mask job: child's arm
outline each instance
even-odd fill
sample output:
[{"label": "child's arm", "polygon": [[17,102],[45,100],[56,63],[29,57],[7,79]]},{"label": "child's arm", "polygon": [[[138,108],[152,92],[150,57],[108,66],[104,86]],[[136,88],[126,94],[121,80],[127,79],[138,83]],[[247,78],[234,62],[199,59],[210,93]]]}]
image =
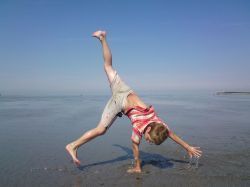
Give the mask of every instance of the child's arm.
[{"label": "child's arm", "polygon": [[140,173],[141,171],[141,165],[139,157],[139,144],[138,144],[134,142],[132,142],[132,147],[134,156],[134,160],[135,162],[133,168],[127,170],[127,172],[132,173]]},{"label": "child's arm", "polygon": [[202,150],[201,152],[200,147],[193,147],[189,145],[184,141],[172,132],[171,132],[169,136],[169,137],[184,148],[188,153],[190,157],[194,156],[196,157],[200,157],[202,153]]}]

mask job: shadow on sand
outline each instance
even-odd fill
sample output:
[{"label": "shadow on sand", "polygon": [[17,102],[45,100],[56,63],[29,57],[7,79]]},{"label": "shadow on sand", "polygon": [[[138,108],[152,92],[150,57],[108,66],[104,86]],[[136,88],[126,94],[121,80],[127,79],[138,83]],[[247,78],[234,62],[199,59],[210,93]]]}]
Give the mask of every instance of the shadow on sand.
[{"label": "shadow on sand", "polygon": [[[179,160],[163,157],[162,155],[158,154],[147,153],[142,151],[140,151],[140,157],[142,161],[142,162],[141,166],[143,167],[146,165],[152,165],[154,166],[162,169],[167,168],[172,168],[174,164],[172,163],[174,162],[183,163],[187,164],[188,162],[187,161]],[[82,165],[78,167],[78,169],[83,170],[87,169],[93,166],[101,165],[110,164],[127,160],[132,160],[133,158],[133,152],[130,148],[116,144],[112,145],[120,148],[126,153],[124,156],[120,156],[114,159],[109,160],[100,162],[98,162],[86,165]]]}]

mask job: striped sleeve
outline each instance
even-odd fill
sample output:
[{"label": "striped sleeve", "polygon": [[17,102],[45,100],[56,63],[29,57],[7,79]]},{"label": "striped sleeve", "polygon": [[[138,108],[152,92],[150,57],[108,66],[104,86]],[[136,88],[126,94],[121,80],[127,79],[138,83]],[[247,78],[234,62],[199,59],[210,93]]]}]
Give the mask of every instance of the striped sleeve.
[{"label": "striped sleeve", "polygon": [[140,144],[141,138],[142,140],[142,135],[140,133],[137,129],[133,128],[132,133],[131,139],[134,143],[139,144]]}]

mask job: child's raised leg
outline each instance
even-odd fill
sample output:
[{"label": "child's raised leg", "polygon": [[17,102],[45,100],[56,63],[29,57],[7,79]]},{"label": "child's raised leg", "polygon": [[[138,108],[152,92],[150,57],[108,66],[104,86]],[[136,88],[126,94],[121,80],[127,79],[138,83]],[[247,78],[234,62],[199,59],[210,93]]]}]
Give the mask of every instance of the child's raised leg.
[{"label": "child's raised leg", "polygon": [[108,45],[106,38],[106,32],[104,31],[97,31],[93,33],[92,36],[98,38],[100,41],[102,45],[103,56],[104,60],[104,68],[108,78],[109,82],[110,82],[110,84],[113,79],[115,75],[115,71],[112,66],[112,56],[111,51]]}]

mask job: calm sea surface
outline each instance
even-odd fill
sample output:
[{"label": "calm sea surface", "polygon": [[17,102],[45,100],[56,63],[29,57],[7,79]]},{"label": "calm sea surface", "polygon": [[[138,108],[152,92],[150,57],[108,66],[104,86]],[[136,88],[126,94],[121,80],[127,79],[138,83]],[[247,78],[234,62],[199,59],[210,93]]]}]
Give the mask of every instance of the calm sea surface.
[{"label": "calm sea surface", "polygon": [[131,126],[128,117],[118,118],[106,134],[81,147],[78,153],[79,158],[82,162],[82,166],[78,169],[73,165],[64,148],[66,144],[82,135],[86,131],[96,126],[100,118],[103,109],[109,97],[108,95],[88,95],[84,96],[46,97],[0,96],[0,186],[107,186],[231,186],[250,186],[250,96],[245,95],[216,95],[210,92],[194,93],[176,93],[140,95],[146,104],[153,105],[159,115],[177,135],[191,145],[200,146],[203,152],[198,164],[190,164],[185,152],[180,146],[169,140],[158,146],[152,146],[143,141],[140,147],[143,170],[143,174],[129,174],[125,172],[131,165],[133,156],[132,155],[130,136],[131,136]]}]

